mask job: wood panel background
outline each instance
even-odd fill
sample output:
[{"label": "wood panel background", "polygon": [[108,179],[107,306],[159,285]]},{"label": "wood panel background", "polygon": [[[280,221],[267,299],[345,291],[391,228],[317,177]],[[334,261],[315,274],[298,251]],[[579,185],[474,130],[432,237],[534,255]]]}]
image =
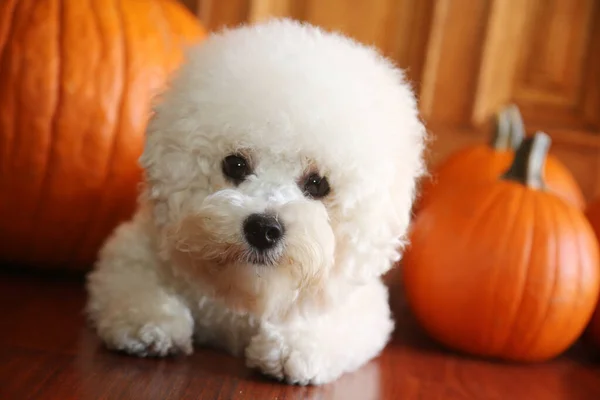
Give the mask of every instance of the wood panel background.
[{"label": "wood panel background", "polygon": [[493,115],[503,105],[513,101],[521,108],[528,131],[545,130],[553,139],[552,150],[572,171],[588,198],[600,194],[600,1],[593,0],[253,0],[184,0],[186,4],[211,31],[244,23],[252,23],[274,17],[288,17],[309,22],[329,30],[340,31],[364,43],[375,46],[404,69],[418,94],[421,113],[435,137],[430,154],[430,163],[436,163],[458,148],[471,143],[487,140]]}]

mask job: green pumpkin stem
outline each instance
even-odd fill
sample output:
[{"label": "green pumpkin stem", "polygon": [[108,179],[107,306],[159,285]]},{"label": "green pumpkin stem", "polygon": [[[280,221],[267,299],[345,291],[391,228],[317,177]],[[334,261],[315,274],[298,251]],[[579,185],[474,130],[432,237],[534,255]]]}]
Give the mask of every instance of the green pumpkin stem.
[{"label": "green pumpkin stem", "polygon": [[544,173],[544,168],[551,143],[551,139],[546,133],[540,132],[536,132],[535,134],[523,140],[517,149],[511,166],[502,176],[503,179],[516,181],[532,189],[545,190]]},{"label": "green pumpkin stem", "polygon": [[519,109],[516,105],[512,104],[503,109],[497,114],[495,130],[491,140],[490,145],[494,150],[502,151],[515,150],[521,143],[525,136],[525,130],[523,120]]}]

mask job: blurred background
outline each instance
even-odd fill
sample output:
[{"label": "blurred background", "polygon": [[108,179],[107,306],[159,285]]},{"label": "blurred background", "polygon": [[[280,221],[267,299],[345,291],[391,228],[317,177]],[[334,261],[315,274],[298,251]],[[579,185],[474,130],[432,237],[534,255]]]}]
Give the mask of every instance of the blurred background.
[{"label": "blurred background", "polygon": [[202,22],[210,32],[224,27],[283,16],[309,22],[330,30],[340,31],[364,43],[375,46],[405,69],[418,94],[422,116],[435,137],[428,160],[435,163],[457,149],[471,143],[488,139],[493,114],[511,101],[520,107],[528,131],[545,130],[553,139],[552,150],[571,170],[588,200],[598,194],[600,179],[599,147],[600,105],[600,2],[593,0],[226,0],[181,0]]}]

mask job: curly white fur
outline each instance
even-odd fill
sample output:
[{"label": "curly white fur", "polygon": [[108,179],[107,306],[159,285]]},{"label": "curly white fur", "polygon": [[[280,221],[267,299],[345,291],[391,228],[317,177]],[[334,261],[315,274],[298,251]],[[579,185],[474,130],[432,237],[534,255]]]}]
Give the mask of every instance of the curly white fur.
[{"label": "curly white fur", "polygon": [[[234,354],[245,355],[248,366],[291,383],[321,385],[361,366],[382,351],[393,329],[387,294],[380,277],[400,258],[415,193],[415,181],[424,171],[422,156],[426,131],[419,120],[415,98],[401,71],[376,52],[345,37],[287,20],[276,20],[217,33],[189,51],[188,58],[156,106],[148,128],[146,145],[141,161],[147,175],[138,211],[132,220],[119,227],[105,243],[94,271],[88,277],[89,300],[87,310],[100,336],[109,347],[142,356],[192,352],[192,342],[220,346]],[[246,216],[269,211],[286,227],[283,245],[270,253],[270,264],[251,264],[241,227]],[[221,160],[231,153],[244,153],[253,167],[253,174],[237,186],[223,176]],[[332,192],[321,201],[307,198],[298,184],[309,170],[327,177]]]}]

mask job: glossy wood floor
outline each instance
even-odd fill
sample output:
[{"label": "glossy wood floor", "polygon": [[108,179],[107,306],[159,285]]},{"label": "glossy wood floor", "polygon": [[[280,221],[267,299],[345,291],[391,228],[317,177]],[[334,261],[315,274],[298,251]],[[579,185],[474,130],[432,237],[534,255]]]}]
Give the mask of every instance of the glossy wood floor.
[{"label": "glossy wood floor", "polygon": [[450,400],[454,399],[543,400],[600,400],[600,363],[594,363],[582,346],[577,346],[566,355],[552,362],[536,365],[512,365],[474,359],[450,353],[438,347],[425,337],[414,324],[399,298],[397,289],[393,289],[392,299],[398,324],[394,339],[381,356],[355,373],[345,376],[335,383],[320,387],[293,387],[270,381],[244,368],[243,362],[213,350],[199,349],[190,357],[164,360],[135,358],[107,352],[86,325],[81,311],[85,296],[81,281],[74,279],[35,278],[0,274],[0,309],[2,313],[0,332],[0,400],[34,399],[250,399],[254,400],[283,399],[399,399]]}]

